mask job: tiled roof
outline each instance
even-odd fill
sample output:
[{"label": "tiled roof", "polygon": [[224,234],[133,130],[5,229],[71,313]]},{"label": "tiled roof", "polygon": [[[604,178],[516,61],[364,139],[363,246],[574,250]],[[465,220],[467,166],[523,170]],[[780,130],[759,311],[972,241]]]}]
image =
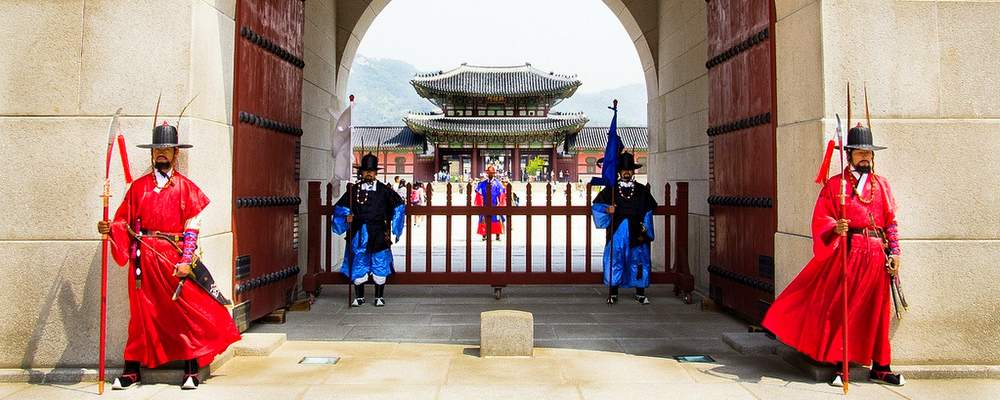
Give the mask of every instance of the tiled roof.
[{"label": "tiled roof", "polygon": [[474,138],[478,137],[486,140],[495,139],[515,138],[529,140],[553,140],[557,138],[561,141],[563,135],[574,133],[583,127],[589,119],[582,113],[567,114],[557,113],[550,113],[548,117],[446,117],[441,114],[430,114],[408,113],[403,120],[414,132],[436,138],[460,139],[463,137]]},{"label": "tiled roof", "polygon": [[375,150],[381,142],[381,149],[392,150],[423,150],[426,143],[424,137],[413,132],[409,127],[403,126],[356,126],[351,128],[352,143],[355,150]]},{"label": "tiled roof", "polygon": [[[602,150],[606,148],[607,140],[607,135],[609,127],[605,126],[589,126],[582,129],[579,133],[567,136],[565,149],[569,152],[584,150]],[[628,151],[634,146],[637,149],[648,150],[648,131],[647,127],[617,127],[617,132],[621,139],[623,144]]]},{"label": "tiled roof", "polygon": [[463,64],[459,67],[446,72],[441,71],[427,74],[419,74],[410,81],[421,96],[428,97],[432,94],[495,96],[510,96],[517,97],[547,95],[557,95],[562,98],[571,96],[581,82],[575,76],[563,75],[542,71],[527,64],[520,66],[488,67]]}]

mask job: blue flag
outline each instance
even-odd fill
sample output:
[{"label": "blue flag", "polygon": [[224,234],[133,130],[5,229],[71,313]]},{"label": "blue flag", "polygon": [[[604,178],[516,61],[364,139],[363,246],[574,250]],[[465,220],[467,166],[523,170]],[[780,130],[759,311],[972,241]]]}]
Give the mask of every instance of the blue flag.
[{"label": "blue flag", "polygon": [[613,186],[617,179],[617,170],[618,156],[625,150],[617,131],[617,103],[614,107],[609,107],[614,113],[607,136],[608,137],[603,159],[601,177],[593,177],[590,182],[591,185],[600,186]]}]

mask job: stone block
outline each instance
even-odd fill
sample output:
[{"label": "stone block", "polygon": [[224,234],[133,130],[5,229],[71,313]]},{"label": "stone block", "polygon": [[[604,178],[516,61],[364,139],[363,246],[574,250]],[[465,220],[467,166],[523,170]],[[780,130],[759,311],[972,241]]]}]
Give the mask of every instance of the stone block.
[{"label": "stone block", "polygon": [[775,236],[775,295],[780,294],[802,269],[812,257],[812,240],[810,237],[778,232]]},{"label": "stone block", "polygon": [[[191,96],[197,96],[185,114],[228,125],[232,125],[235,33],[235,20],[210,5],[200,2],[192,2],[191,61],[190,74]],[[176,114],[181,110],[168,110]]]},{"label": "stone block", "polygon": [[[838,20],[846,18],[872,27],[861,36],[855,29],[837,24],[824,24],[823,45],[825,49],[850,49],[846,51],[826,51],[823,57],[826,88],[826,114],[846,109],[846,82],[853,82],[858,117],[864,116],[862,86],[867,81],[871,101],[870,106],[873,118],[900,117],[907,118],[936,116],[939,111],[939,94],[944,87],[941,78],[941,54],[938,36],[938,5],[933,2],[896,2],[823,4],[824,20]],[[967,98],[970,87],[959,95]],[[857,63],[858,59],[871,60],[865,63]]]},{"label": "stone block", "polygon": [[235,20],[236,8],[236,0],[203,0],[231,20]]},{"label": "stone block", "polygon": [[323,149],[316,149],[303,146],[301,149],[301,162],[302,164],[300,174],[303,180],[321,180],[328,179],[333,167],[333,158],[329,150]]},{"label": "stone block", "polygon": [[641,65],[643,70],[647,70],[655,67],[654,57],[652,51],[654,50],[650,48],[650,42],[646,36],[642,35],[636,39],[633,43],[638,53]]},{"label": "stone block", "polygon": [[707,146],[709,143],[709,139],[706,133],[708,122],[708,110],[704,109],[693,113],[682,116],[666,123],[665,132],[664,131],[665,138],[661,148],[663,150],[676,150],[688,148],[696,146]]},{"label": "stone block", "polygon": [[334,11],[331,4],[320,1],[304,2],[305,10],[305,19],[311,22],[320,28],[321,32],[330,37],[334,37],[336,28]]},{"label": "stone block", "polygon": [[[872,120],[875,140],[888,146],[890,150],[880,151],[876,157],[876,171],[887,177],[896,199],[902,238],[939,239],[1000,239],[1000,190],[1000,160],[995,156],[1000,150],[1000,120]],[[940,148],[939,143],[950,143],[946,151]],[[947,163],[948,168],[940,168],[941,162]],[[928,181],[937,183],[928,187]]]},{"label": "stone block", "polygon": [[[321,88],[326,91],[331,93],[335,92],[336,78],[336,67],[321,57],[313,49],[307,48],[304,51],[304,57],[305,65],[303,73],[304,75],[304,80],[309,82]],[[331,54],[329,58],[334,57]]]},{"label": "stone block", "polygon": [[497,310],[481,312],[480,345],[480,355],[484,357],[503,356],[532,356],[533,344],[533,332],[534,326],[532,314],[528,312],[509,310]]},{"label": "stone block", "polygon": [[3,48],[4,57],[0,61],[0,76],[4,76],[4,85],[0,86],[0,114],[11,115],[37,114],[44,115],[77,114],[79,106],[82,28],[80,22],[84,12],[83,1],[79,0],[54,2],[5,2],[0,5],[0,14],[6,15],[5,22],[0,28],[0,36],[5,38]]},{"label": "stone block", "polygon": [[744,355],[760,355],[764,356],[777,354],[779,348],[783,346],[780,342],[770,338],[764,333],[760,332],[753,333],[741,332],[728,332],[721,335],[722,341],[738,352]]},{"label": "stone block", "polygon": [[[120,2],[94,2],[86,6],[83,21],[83,58],[80,87],[80,109],[83,114],[107,115],[123,105],[139,108],[129,113],[151,114],[156,104],[157,95],[162,92],[161,115],[176,115],[194,92],[191,86],[192,2],[187,0]],[[125,55],[156,55],[121,57]],[[155,25],[159,29],[149,29]]]},{"label": "stone block", "polygon": [[199,250],[202,251],[204,263],[211,273],[220,291],[229,299],[233,302],[234,298],[232,287],[233,285],[233,271],[234,267],[233,246],[233,234],[229,232],[199,237]]},{"label": "stone block", "polygon": [[776,48],[777,122],[779,126],[801,121],[820,119],[824,113],[824,74],[822,32],[822,17],[819,1],[807,6],[776,23],[774,39],[780,44]]},{"label": "stone block", "polygon": [[244,333],[241,340],[230,346],[233,351],[235,356],[260,356],[258,357],[268,356],[286,342],[286,334],[282,333]]},{"label": "stone block", "polygon": [[302,122],[303,134],[301,138],[301,145],[313,148],[330,150],[332,147],[332,131],[334,122],[330,120],[329,113],[327,119],[320,118],[307,113],[302,113]]},{"label": "stone block", "polygon": [[350,75],[350,70],[349,66],[340,65],[338,69],[337,78],[336,92],[333,93],[335,97],[339,97],[340,101],[337,105],[336,109],[341,109],[346,106],[349,98],[347,92]]},{"label": "stone block", "polygon": [[[104,160],[107,147],[107,131],[110,118],[1,118],[0,125],[4,143],[0,148],[0,156],[7,160],[6,166],[0,176],[0,196],[10,203],[0,211],[0,236],[10,240],[68,239],[97,238],[96,223],[101,217],[101,195],[103,186]],[[111,213],[116,209],[124,190],[120,172],[112,178]],[[117,159],[112,170],[121,171]],[[132,158],[133,162],[142,163],[143,158]],[[58,193],[53,192],[54,185],[58,185]],[[142,140],[149,140],[148,133]]]},{"label": "stone block", "polygon": [[647,98],[653,98],[657,96],[659,91],[658,87],[658,83],[657,70],[653,67],[649,67],[643,71],[645,78],[645,83],[647,94]]},{"label": "stone block", "polygon": [[181,139],[195,146],[182,152],[186,159],[186,165],[178,167],[179,171],[189,177],[205,194],[212,201],[202,214],[202,231],[205,235],[231,231],[233,202],[232,197],[233,139],[232,127],[199,119],[186,119],[181,125]]},{"label": "stone block", "polygon": [[303,44],[305,49],[310,49],[316,53],[323,60],[332,65],[336,64],[336,58],[333,57],[337,54],[336,43],[332,35],[327,34],[325,30],[312,21],[306,20],[303,25]]},{"label": "stone block", "polygon": [[[824,131],[833,131],[833,127],[826,129],[822,122],[817,120],[778,127],[776,131],[777,172],[777,199],[778,231],[807,236],[811,235],[811,217],[821,186],[814,182],[826,144]],[[836,158],[831,163],[830,174],[836,174],[840,166]],[[835,152],[834,157],[839,156]]]},{"label": "stone block", "polygon": [[775,3],[776,19],[781,20],[790,15],[800,10],[811,3],[816,3],[818,0],[776,0]]},{"label": "stone block", "polygon": [[1000,16],[1000,2],[948,2],[940,1],[935,3],[937,14],[937,32],[940,43],[940,83],[941,115],[949,117],[986,117],[995,118],[1000,115],[1000,98],[996,94],[1000,89],[1000,72],[996,66],[1000,64],[1000,56],[995,50],[1000,47],[1000,32],[996,28],[996,22]]},{"label": "stone block", "polygon": [[667,152],[667,157],[669,161],[663,173],[668,180],[692,181],[697,180],[708,180],[708,146],[699,146],[686,149],[678,150]]},{"label": "stone block", "polygon": [[307,113],[317,118],[326,119],[330,118],[328,109],[332,107],[332,94],[307,81],[303,81],[302,100],[303,113]]},{"label": "stone block", "polygon": [[[6,277],[0,284],[0,317],[4,322],[0,327],[0,334],[6,339],[0,343],[0,368],[41,368],[94,366],[98,357],[99,316],[101,274],[99,241],[0,241],[0,249],[5,256],[0,263],[0,270],[5,271]],[[118,268],[111,260],[108,271],[108,320],[107,353],[109,365],[121,365],[129,311],[126,287],[126,269]]]},{"label": "stone block", "polygon": [[996,310],[995,294],[1000,290],[1000,271],[994,265],[1000,254],[1000,240],[919,240],[902,242],[903,256],[902,282],[910,307],[901,321],[893,321],[891,332],[894,362],[900,364],[959,364],[1000,365],[1000,314]]}]

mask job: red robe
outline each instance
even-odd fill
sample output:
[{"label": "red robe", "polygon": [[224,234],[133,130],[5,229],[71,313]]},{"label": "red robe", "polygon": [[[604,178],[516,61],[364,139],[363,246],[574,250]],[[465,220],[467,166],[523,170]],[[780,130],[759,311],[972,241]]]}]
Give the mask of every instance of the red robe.
[{"label": "red robe", "polygon": [[[143,236],[141,250],[141,287],[137,289],[135,273],[130,270],[128,285],[131,315],[128,328],[128,339],[125,347],[124,360],[139,361],[142,365],[152,368],[174,360],[198,359],[200,365],[205,366],[240,337],[229,311],[193,282],[185,283],[176,301],[171,299],[180,279],[173,276],[174,266],[182,256],[166,239]],[[182,234],[187,220],[198,215],[210,201],[193,182],[175,171],[168,185],[159,192],[155,192],[156,181],[152,173],[141,177],[131,185],[115,215],[111,229],[112,254],[118,265],[125,265],[129,260],[130,238],[126,227],[139,217],[143,230]]]},{"label": "red robe", "polygon": [[[818,361],[834,363],[842,361],[844,357],[842,332],[843,318],[841,241],[834,231],[840,211],[839,197],[841,176],[837,175],[826,181],[815,206],[812,224],[814,257],[776,299],[761,324],[773,333],[783,342]],[[847,264],[849,361],[864,365],[874,361],[885,366],[891,363],[889,332],[891,316],[890,277],[884,267],[885,255],[880,238],[851,233]],[[883,228],[895,224],[895,202],[887,181],[879,176],[873,175],[868,178],[874,180],[874,192],[867,184],[861,196],[867,201],[871,197],[870,205],[860,201],[857,195],[850,192],[857,179],[849,175],[846,215],[851,229],[870,227],[869,214],[874,219],[876,227]]]}]

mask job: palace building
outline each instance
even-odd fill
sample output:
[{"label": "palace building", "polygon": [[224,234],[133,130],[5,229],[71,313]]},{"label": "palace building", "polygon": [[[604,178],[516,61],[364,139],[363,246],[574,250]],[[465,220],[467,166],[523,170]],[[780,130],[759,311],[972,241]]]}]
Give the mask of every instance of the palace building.
[{"label": "palace building", "polygon": [[[385,167],[382,173],[417,181],[428,181],[436,178],[473,179],[479,176],[488,164],[496,165],[499,174],[515,181],[577,181],[601,174],[596,161],[603,156],[608,126],[586,126],[589,120],[583,112],[567,113],[552,111],[554,106],[573,95],[582,82],[575,77],[540,70],[530,65],[495,67],[463,64],[450,71],[417,75],[410,81],[418,94],[432,103],[439,111],[421,113],[411,112],[402,117],[402,126],[352,126],[352,140],[357,160],[363,152],[376,151]],[[637,152],[639,163],[645,163],[647,147],[647,127],[619,127],[618,132],[627,148]]]}]

